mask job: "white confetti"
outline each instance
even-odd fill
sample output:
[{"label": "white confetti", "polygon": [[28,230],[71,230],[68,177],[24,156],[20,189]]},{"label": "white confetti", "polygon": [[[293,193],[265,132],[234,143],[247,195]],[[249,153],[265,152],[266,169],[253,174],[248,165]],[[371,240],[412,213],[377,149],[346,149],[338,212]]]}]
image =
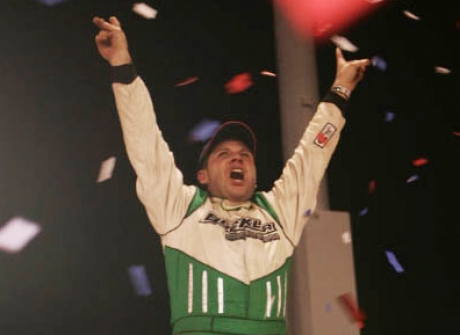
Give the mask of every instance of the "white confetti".
[{"label": "white confetti", "polygon": [[115,158],[114,156],[109,158],[102,162],[99,174],[97,181],[99,183],[103,182],[112,178],[112,177],[116,162],[116,156]]},{"label": "white confetti", "polygon": [[349,232],[344,232],[342,235],[342,240],[344,244],[348,244],[351,243],[352,239],[351,237],[351,233]]},{"label": "white confetti", "polygon": [[360,49],[356,46],[350,41],[345,37],[339,35],[335,35],[331,37],[331,41],[338,47],[342,50],[350,52],[356,52]]},{"label": "white confetti", "polygon": [[270,71],[264,70],[260,72],[260,74],[266,76],[275,77],[278,76],[274,73]]},{"label": "white confetti", "polygon": [[41,227],[36,223],[21,217],[14,217],[7,222],[4,226],[0,228],[0,248],[7,252],[12,253],[16,253],[20,251],[41,231]]},{"label": "white confetti", "polygon": [[158,11],[145,3],[135,3],[132,10],[137,14],[147,19],[155,19],[157,15]]},{"label": "white confetti", "polygon": [[414,20],[419,21],[421,20],[421,18],[413,13],[407,10],[404,10],[403,12],[405,16],[409,18]]},{"label": "white confetti", "polygon": [[447,68],[439,66],[435,66],[435,72],[441,74],[450,74],[451,72],[451,70]]}]

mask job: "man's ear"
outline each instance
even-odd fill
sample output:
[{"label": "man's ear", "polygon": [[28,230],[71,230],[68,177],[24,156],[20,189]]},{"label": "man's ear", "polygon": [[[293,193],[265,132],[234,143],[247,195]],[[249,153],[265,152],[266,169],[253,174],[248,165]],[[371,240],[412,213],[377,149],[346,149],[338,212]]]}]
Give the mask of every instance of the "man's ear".
[{"label": "man's ear", "polygon": [[207,185],[208,183],[208,171],[205,169],[199,169],[197,173],[197,178],[198,182],[202,185]]}]

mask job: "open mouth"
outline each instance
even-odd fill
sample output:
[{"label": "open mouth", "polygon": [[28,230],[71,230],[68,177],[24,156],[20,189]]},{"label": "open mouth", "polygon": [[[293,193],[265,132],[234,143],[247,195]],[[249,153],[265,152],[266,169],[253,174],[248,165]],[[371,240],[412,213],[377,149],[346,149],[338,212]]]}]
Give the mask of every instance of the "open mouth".
[{"label": "open mouth", "polygon": [[232,179],[239,180],[243,180],[244,178],[243,170],[241,169],[232,169],[230,172],[230,178]]}]

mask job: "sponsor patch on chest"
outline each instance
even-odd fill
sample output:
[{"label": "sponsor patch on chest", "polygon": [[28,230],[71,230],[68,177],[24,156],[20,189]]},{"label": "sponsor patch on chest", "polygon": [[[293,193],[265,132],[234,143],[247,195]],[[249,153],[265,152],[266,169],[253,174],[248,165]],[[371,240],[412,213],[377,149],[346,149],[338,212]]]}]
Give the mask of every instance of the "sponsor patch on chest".
[{"label": "sponsor patch on chest", "polygon": [[249,238],[258,239],[264,242],[268,242],[281,239],[274,222],[262,223],[261,220],[252,218],[241,218],[229,220],[217,217],[214,213],[210,212],[205,218],[198,221],[201,223],[208,223],[221,226],[225,232],[225,238],[230,241],[239,240]]},{"label": "sponsor patch on chest", "polygon": [[337,130],[337,128],[333,125],[331,123],[327,123],[321,131],[322,132],[319,132],[315,138],[314,143],[318,146],[322,148],[324,148]]}]

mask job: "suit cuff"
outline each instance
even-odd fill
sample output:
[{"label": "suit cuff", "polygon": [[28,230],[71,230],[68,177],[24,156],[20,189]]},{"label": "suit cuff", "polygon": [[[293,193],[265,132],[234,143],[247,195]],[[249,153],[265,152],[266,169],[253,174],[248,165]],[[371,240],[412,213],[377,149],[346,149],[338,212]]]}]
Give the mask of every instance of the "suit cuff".
[{"label": "suit cuff", "polygon": [[329,102],[335,104],[341,111],[344,116],[347,109],[349,104],[347,100],[338,94],[332,91],[328,91],[323,98],[322,102]]},{"label": "suit cuff", "polygon": [[129,84],[134,81],[137,77],[137,72],[135,67],[133,63],[128,63],[130,64],[126,64],[117,66],[113,66],[112,65],[110,74],[112,83],[116,83]]}]

